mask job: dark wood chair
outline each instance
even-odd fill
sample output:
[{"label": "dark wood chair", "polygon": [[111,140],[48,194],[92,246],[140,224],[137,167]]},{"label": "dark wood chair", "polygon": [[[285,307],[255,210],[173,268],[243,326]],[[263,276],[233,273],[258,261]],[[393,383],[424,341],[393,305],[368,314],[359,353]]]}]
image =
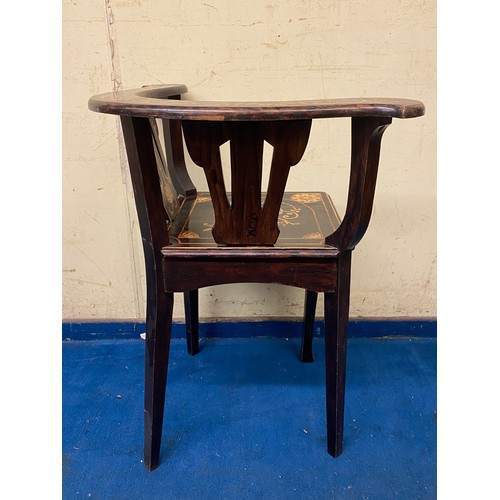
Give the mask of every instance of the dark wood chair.
[{"label": "dark wood chair", "polygon": [[[304,323],[300,360],[313,361],[312,344],[314,319],[318,292],[324,292],[327,441],[328,452],[336,458],[342,452],[347,333],[350,287],[351,253],[367,229],[372,209],[382,135],[393,118],[413,118],[424,114],[424,105],[417,101],[398,99],[344,99],[284,102],[233,103],[229,102],[195,102],[180,99],[187,89],[184,85],[163,85],[95,96],[88,102],[92,111],[120,115],[142,236],[146,264],[147,298],[145,374],[145,464],[149,471],[158,466],[162,431],[174,292],[184,292],[188,351],[192,356],[198,352],[198,290],[203,287],[231,283],[276,283],[303,288],[305,292]],[[352,117],[352,153],[347,205],[344,217],[340,218],[327,194],[322,192],[285,193],[289,169],[301,160],[307,144],[313,118]],[[205,170],[209,192],[198,192],[190,179],[185,165],[183,139],[194,163]],[[274,147],[267,192],[261,193],[263,146],[265,141]],[[226,191],[219,147],[228,141],[230,145],[231,176],[230,193]]]}]

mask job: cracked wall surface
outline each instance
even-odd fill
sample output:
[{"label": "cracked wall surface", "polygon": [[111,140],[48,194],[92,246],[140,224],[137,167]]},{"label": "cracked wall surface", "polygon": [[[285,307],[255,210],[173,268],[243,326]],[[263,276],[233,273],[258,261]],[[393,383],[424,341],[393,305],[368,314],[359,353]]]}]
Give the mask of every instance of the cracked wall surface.
[{"label": "cracked wall surface", "polygon": [[[334,97],[375,96],[415,98],[426,103],[427,115],[416,120],[395,120],[384,135],[374,209],[369,230],[353,254],[351,309],[352,317],[436,317],[436,4],[425,0],[288,1],[268,0],[215,0],[207,1],[76,0],[63,2],[63,320],[143,320],[145,315],[145,285],[141,243],[123,146],[115,116],[94,114],[86,108],[89,96],[114,89],[162,83],[185,83],[190,90],[189,97],[210,100],[275,100]],[[345,208],[350,151],[348,119],[315,120],[303,161],[291,170],[287,190],[325,189],[332,195],[341,214]],[[204,289],[199,300],[201,317],[286,317],[302,315],[303,291],[285,287],[266,285],[230,285]],[[199,189],[207,188],[201,169],[189,164],[191,176]],[[175,319],[183,318],[182,297],[176,294]]]}]

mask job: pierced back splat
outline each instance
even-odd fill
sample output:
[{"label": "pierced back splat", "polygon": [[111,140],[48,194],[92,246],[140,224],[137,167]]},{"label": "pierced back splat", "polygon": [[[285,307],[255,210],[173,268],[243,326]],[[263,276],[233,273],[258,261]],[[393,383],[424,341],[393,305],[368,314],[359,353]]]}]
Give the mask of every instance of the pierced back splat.
[{"label": "pierced back splat", "polygon": [[[188,120],[181,122],[188,151],[194,163],[204,169],[212,200],[215,216],[215,223],[212,231],[214,239],[218,244],[237,245],[274,245],[279,235],[277,221],[280,207],[290,167],[296,165],[303,156],[309,136],[312,120],[297,120],[277,122],[205,122]],[[262,162],[264,140],[274,147],[266,198],[263,206],[261,202]],[[230,140],[231,176],[231,204],[229,203],[223,176],[219,146]]]}]

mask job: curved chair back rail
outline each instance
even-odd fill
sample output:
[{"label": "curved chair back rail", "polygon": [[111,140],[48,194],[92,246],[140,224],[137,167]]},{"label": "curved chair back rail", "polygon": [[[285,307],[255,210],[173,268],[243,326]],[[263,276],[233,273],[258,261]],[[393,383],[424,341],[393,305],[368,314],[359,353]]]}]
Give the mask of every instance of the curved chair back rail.
[{"label": "curved chair back rail", "polygon": [[288,101],[270,101],[248,102],[172,100],[172,96],[186,93],[188,88],[183,85],[167,85],[165,86],[150,86],[137,89],[107,93],[94,96],[89,101],[89,108],[95,112],[130,116],[188,120],[233,121],[253,121],[294,120],[342,117],[369,117],[414,118],[424,114],[426,108],[420,101],[396,98],[349,98]]},{"label": "curved chair back rail", "polygon": [[[155,86],[94,96],[88,101],[91,111],[120,115],[143,242],[147,288],[144,431],[144,462],[149,471],[159,464],[174,292],[184,292],[187,347],[190,355],[198,353],[198,288],[227,283],[279,283],[305,289],[304,322],[300,360],[313,362],[312,345],[317,294],[324,293],[325,336],[327,450],[335,458],[342,452],[347,334],[350,287],[351,253],[367,229],[372,210],[382,135],[394,118],[414,118],[425,114],[424,104],[416,100],[386,98],[338,99],[274,102],[217,102],[180,100],[187,91],[187,86],[174,84]],[[351,117],[351,165],[346,211],[342,220],[325,192],[290,193],[285,191],[289,170],[301,160],[307,145],[313,118]],[[210,193],[197,193],[185,166],[183,138],[192,161],[204,170]],[[261,193],[264,141],[274,147],[267,192]],[[230,141],[231,182],[226,190],[219,147]],[[162,122],[162,135],[156,121]]]}]

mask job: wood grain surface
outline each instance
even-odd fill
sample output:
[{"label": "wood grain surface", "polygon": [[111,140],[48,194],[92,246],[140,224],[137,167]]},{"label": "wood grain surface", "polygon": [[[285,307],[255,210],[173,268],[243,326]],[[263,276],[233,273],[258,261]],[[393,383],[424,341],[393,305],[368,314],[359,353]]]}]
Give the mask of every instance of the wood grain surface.
[{"label": "wood grain surface", "polygon": [[172,97],[187,92],[185,85],[167,85],[165,86],[154,86],[117,92],[112,92],[93,96],[89,101],[89,109],[96,112],[121,115],[170,119],[217,121],[258,121],[291,120],[336,117],[375,117],[412,118],[424,115],[425,107],[422,102],[409,99],[376,97],[372,98],[349,98],[317,99],[290,101],[268,101],[246,102],[214,101],[196,101],[172,99]]}]

